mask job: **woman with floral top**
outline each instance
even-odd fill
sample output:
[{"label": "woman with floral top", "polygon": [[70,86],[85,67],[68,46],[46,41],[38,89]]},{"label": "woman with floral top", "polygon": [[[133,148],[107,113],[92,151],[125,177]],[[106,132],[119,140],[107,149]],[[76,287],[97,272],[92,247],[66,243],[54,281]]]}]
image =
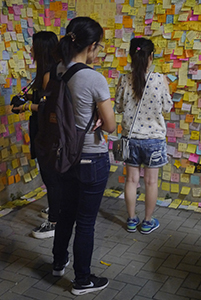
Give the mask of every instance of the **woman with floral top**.
[{"label": "woman with floral top", "polygon": [[123,113],[122,126],[122,136],[128,136],[135,114],[136,114],[135,122],[133,127],[129,144],[130,152],[130,157],[125,161],[126,165],[127,175],[125,186],[125,199],[128,213],[127,228],[127,232],[135,232],[137,227],[140,223],[139,217],[135,215],[136,197],[136,191],[140,176],[140,166],[144,164],[145,200],[145,217],[141,225],[141,233],[148,234],[159,227],[159,221],[152,217],[155,208],[158,192],[158,174],[159,168],[167,163],[166,142],[165,138],[166,134],[166,126],[162,112],[170,112],[173,103],[169,94],[169,89],[166,77],[161,74],[149,72],[149,69],[153,61],[154,53],[154,45],[151,40],[143,38],[134,38],[131,40],[129,53],[131,57],[131,64],[132,72],[121,77],[118,83],[115,100],[117,113]]}]

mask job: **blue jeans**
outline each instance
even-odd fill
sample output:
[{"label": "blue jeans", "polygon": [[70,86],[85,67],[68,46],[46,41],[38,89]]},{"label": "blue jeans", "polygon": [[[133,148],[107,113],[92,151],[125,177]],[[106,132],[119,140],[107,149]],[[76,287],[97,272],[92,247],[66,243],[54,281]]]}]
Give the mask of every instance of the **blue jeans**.
[{"label": "blue jeans", "polygon": [[68,258],[69,254],[67,250],[72,233],[74,223],[76,223],[73,247],[74,262],[73,266],[74,268],[76,281],[82,283],[88,280],[90,273],[90,267],[94,241],[94,226],[101,201],[108,178],[110,166],[108,153],[102,153],[98,154],[82,154],[82,163],[71,169],[62,176],[62,190],[63,196],[60,208],[60,212],[59,219],[56,226],[53,250],[54,260],[56,262],[64,263]]},{"label": "blue jeans", "polygon": [[154,168],[158,168],[168,163],[167,157],[166,142],[165,140],[153,139],[137,139],[131,138],[129,142],[130,153],[130,157],[126,160],[126,164],[136,167],[140,166],[143,163],[145,167]]}]

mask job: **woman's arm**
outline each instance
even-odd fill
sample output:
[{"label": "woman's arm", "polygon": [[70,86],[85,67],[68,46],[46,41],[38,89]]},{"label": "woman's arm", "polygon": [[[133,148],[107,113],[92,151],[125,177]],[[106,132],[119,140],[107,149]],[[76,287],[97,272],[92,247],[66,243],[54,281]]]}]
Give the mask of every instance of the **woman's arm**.
[{"label": "woman's arm", "polygon": [[98,111],[99,111],[99,115],[101,119],[102,122],[101,129],[109,133],[111,133],[115,130],[116,126],[115,117],[113,109],[111,103],[111,101],[112,100],[108,99],[107,100],[100,102],[97,103]]}]

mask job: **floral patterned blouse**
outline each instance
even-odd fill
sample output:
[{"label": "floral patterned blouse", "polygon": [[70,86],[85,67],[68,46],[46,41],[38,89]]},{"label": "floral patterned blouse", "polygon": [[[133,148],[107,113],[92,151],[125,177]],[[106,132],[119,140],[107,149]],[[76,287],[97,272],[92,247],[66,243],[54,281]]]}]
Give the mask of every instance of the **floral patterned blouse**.
[{"label": "floral patterned blouse", "polygon": [[[166,127],[164,119],[162,112],[170,112],[173,104],[171,97],[168,92],[165,85],[162,74],[156,73],[151,72],[148,78],[146,85],[145,92],[143,97],[140,101],[140,107],[137,116],[132,132],[131,137],[138,139],[165,139],[166,133]],[[120,83],[117,88],[115,98],[115,108],[118,113],[123,113],[122,124],[122,136],[128,136],[129,131],[134,117],[137,109],[138,103],[135,98],[134,92],[132,86],[132,74],[122,75]]]}]

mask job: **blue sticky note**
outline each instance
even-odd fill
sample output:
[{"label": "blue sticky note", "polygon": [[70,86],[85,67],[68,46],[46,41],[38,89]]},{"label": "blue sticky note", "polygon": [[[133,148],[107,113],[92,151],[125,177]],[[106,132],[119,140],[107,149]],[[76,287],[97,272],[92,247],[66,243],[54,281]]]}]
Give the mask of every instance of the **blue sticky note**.
[{"label": "blue sticky note", "polygon": [[72,19],[76,16],[76,12],[71,10],[68,10],[67,13],[67,20],[71,20]]},{"label": "blue sticky note", "polygon": [[25,78],[21,78],[21,86],[22,88],[26,86],[27,86],[27,80]]},{"label": "blue sticky note", "polygon": [[3,60],[9,60],[10,59],[10,55],[9,55],[8,51],[4,50],[3,52],[2,50],[2,56]]},{"label": "blue sticky note", "polygon": [[200,177],[199,176],[191,175],[190,180],[191,180],[191,184],[199,185],[200,183]]},{"label": "blue sticky note", "polygon": [[173,99],[171,99],[175,102],[179,102],[181,100],[182,96],[182,95],[178,93],[174,93],[173,95]]},{"label": "blue sticky note", "polygon": [[12,79],[12,85],[15,86],[17,85],[17,79],[13,78]]},{"label": "blue sticky note", "polygon": [[147,12],[145,16],[145,20],[148,20],[153,18],[153,12]]},{"label": "blue sticky note", "polygon": [[199,146],[197,146],[196,150],[196,154],[199,155],[201,155],[201,150],[199,150]]},{"label": "blue sticky note", "polygon": [[44,0],[44,3],[45,5],[50,4],[50,0]]},{"label": "blue sticky note", "polygon": [[66,31],[67,30],[63,27],[61,27],[60,30],[60,35],[63,35],[61,36],[65,35]]},{"label": "blue sticky note", "polygon": [[23,28],[27,28],[28,27],[27,24],[27,20],[23,19],[20,20],[21,24],[22,29]]},{"label": "blue sticky note", "polygon": [[198,86],[197,91],[200,91],[201,89],[201,84],[199,82]]},{"label": "blue sticky note", "polygon": [[181,38],[181,42],[184,43],[186,39],[186,32],[184,31]]},{"label": "blue sticky note", "polygon": [[173,24],[173,15],[167,15],[166,18],[166,23],[169,24]]},{"label": "blue sticky note", "polygon": [[172,82],[176,80],[177,78],[177,77],[171,74],[168,74],[167,76]]},{"label": "blue sticky note", "polygon": [[147,4],[146,11],[147,12],[152,12],[153,14],[154,10],[155,4]]},{"label": "blue sticky note", "polygon": [[134,0],[129,0],[129,5],[132,7],[134,7]]}]

